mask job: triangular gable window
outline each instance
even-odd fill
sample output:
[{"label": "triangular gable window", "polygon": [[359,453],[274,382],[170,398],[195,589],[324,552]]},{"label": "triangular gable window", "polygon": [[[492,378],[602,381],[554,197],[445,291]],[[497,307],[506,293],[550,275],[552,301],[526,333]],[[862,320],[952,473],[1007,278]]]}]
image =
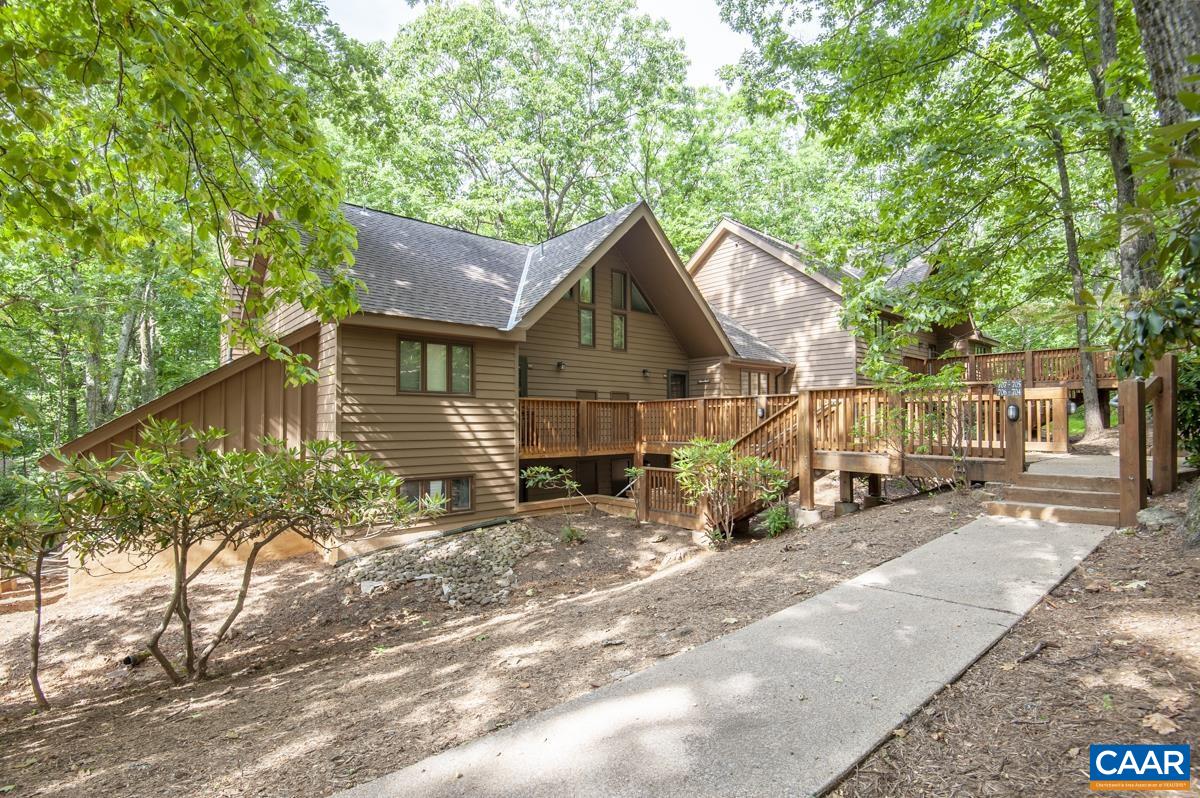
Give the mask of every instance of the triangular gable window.
[{"label": "triangular gable window", "polygon": [[630,303],[633,310],[648,313],[653,313],[655,312],[650,304],[635,281],[631,277],[630,282]]}]

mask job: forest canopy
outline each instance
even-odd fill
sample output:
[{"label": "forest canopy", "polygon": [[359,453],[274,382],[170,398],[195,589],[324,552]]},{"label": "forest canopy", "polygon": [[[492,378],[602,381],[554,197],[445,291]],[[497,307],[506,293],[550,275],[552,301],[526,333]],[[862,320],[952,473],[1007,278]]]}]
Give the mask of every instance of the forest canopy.
[{"label": "forest canopy", "polygon": [[[17,1],[0,5],[0,57],[14,68],[0,72],[0,433],[12,459],[30,458],[217,366],[222,328],[254,349],[268,343],[261,330],[226,323],[226,291],[255,279],[246,258],[270,258],[270,290],[255,295],[264,312],[277,302],[298,302],[331,320],[355,310],[357,285],[343,274],[356,243],[339,205],[346,201],[525,243],[545,239],[638,198],[646,200],[685,259],[725,214],[794,244],[819,265],[857,266],[866,277],[848,288],[847,321],[870,339],[880,308],[903,301],[908,321],[887,334],[969,317],[1009,348],[1110,344],[1124,322],[1127,336],[1188,338],[1188,237],[1177,207],[1190,196],[1179,178],[1190,117],[1176,50],[1196,31],[1163,11],[1188,4],[1123,0],[1029,3],[720,0],[725,19],[753,42],[720,89],[688,85],[685,43],[629,0],[536,0],[427,3],[390,41],[365,45],[344,35],[315,0],[177,1],[167,6],[124,0],[93,4]],[[886,275],[916,256],[932,262],[935,275],[900,298],[883,291]],[[231,228],[231,212],[285,220],[246,248]],[[303,358],[290,358],[292,379],[309,377]],[[1176,70],[1150,70],[1149,59]]]}]

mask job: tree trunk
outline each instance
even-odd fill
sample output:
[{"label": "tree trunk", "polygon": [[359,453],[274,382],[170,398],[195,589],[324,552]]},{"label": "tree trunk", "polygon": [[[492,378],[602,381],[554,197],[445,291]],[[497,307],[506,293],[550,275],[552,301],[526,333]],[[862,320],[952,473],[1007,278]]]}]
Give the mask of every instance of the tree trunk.
[{"label": "tree trunk", "polygon": [[97,427],[102,421],[102,398],[101,381],[103,338],[102,324],[98,317],[93,317],[86,323],[87,335],[87,350],[85,356],[84,381],[84,389],[86,420],[89,430]]},{"label": "tree trunk", "polygon": [[283,527],[269,534],[264,538],[252,545],[244,567],[242,580],[235,604],[225,619],[215,636],[204,649],[197,662],[195,675],[195,679],[203,679],[207,677],[208,662],[213,653],[223,640],[234,622],[242,610],[250,585],[256,560],[260,551],[287,528]]},{"label": "tree trunk", "polygon": [[1200,0],[1132,0],[1141,36],[1142,50],[1149,70],[1150,80],[1155,96],[1159,123],[1164,126],[1179,123],[1187,118],[1186,110],[1177,97],[1185,89],[1184,76],[1200,71],[1198,67],[1188,62],[1188,58],[1200,52]]},{"label": "tree trunk", "polygon": [[49,710],[51,706],[46,697],[40,684],[39,672],[40,654],[40,634],[42,622],[43,597],[42,588],[42,578],[45,555],[44,551],[39,551],[35,561],[34,572],[32,576],[34,600],[34,623],[30,643],[30,682],[38,707],[42,710]]},{"label": "tree trunk", "polygon": [[135,327],[138,317],[137,308],[129,308],[123,318],[107,386],[102,401],[102,420],[106,420],[114,414],[119,400],[129,353],[133,340]]},{"label": "tree trunk", "polygon": [[157,324],[154,309],[155,293],[152,283],[148,282],[143,297],[143,304],[138,332],[139,361],[138,365],[140,402],[144,404],[154,399],[157,394],[156,368],[157,360]]},{"label": "tree trunk", "polygon": [[[1076,229],[1070,180],[1061,130],[1051,125],[1049,134],[1053,147],[1060,188],[1058,199],[1062,218],[1068,265],[1072,276],[1073,300],[1078,307],[1084,306],[1085,278],[1078,251],[1078,234]],[[1076,314],[1077,341],[1080,353],[1085,413],[1086,434],[1090,435],[1099,432],[1103,427],[1095,368],[1090,347],[1090,331],[1087,311],[1080,310]]]},{"label": "tree trunk", "polygon": [[1116,200],[1115,208],[1119,221],[1119,239],[1118,254],[1122,290],[1127,298],[1135,298],[1143,288],[1153,287],[1157,281],[1148,256],[1157,248],[1149,219],[1137,220],[1133,215],[1137,197],[1137,182],[1129,158],[1129,146],[1125,131],[1129,128],[1129,114],[1121,92],[1115,87],[1111,71],[1118,61],[1118,45],[1115,0],[1099,0],[1097,12],[1097,31],[1100,48],[1100,67],[1089,69],[1098,109],[1106,121],[1109,160],[1114,175]]},{"label": "tree trunk", "polygon": [[158,629],[154,632],[145,646],[174,684],[180,684],[182,681],[177,672],[159,646],[161,637],[169,626],[171,620],[176,614],[176,609],[182,587],[186,579],[187,547],[182,547],[182,551],[176,549],[175,554],[175,565],[173,591],[169,602],[165,610]]}]

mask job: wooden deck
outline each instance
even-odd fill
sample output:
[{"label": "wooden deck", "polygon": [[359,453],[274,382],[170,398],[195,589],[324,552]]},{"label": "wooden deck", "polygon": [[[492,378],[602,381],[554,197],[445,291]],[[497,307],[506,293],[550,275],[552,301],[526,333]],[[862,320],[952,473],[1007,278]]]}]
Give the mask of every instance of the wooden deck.
[{"label": "wooden deck", "polygon": [[[948,365],[957,364],[964,365],[966,382],[992,383],[1002,380],[1023,380],[1026,389],[1059,387],[1077,391],[1082,388],[1082,366],[1078,347],[979,354],[957,357],[946,357],[922,361],[915,358],[905,358],[905,363],[912,371],[934,373]],[[1092,354],[1099,388],[1108,389],[1117,388],[1118,378],[1115,367],[1115,353],[1110,351],[1097,351]]]}]

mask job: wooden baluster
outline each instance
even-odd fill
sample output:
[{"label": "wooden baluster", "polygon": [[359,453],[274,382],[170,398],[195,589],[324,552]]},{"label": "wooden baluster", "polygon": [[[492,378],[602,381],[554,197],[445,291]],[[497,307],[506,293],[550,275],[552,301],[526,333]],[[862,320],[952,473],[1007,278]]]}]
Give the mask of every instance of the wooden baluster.
[{"label": "wooden baluster", "polygon": [[1118,411],[1119,415],[1120,501],[1119,522],[1124,527],[1137,525],[1137,512],[1146,506],[1146,435],[1144,409],[1145,405],[1145,383],[1139,379],[1122,380],[1118,387],[1119,405]]},{"label": "wooden baluster", "polygon": [[1176,355],[1167,354],[1156,364],[1154,373],[1161,381],[1161,390],[1155,400],[1153,407],[1154,430],[1153,441],[1153,463],[1151,484],[1155,495],[1162,495],[1173,491],[1177,485],[1177,399],[1176,395],[1177,371]]}]

